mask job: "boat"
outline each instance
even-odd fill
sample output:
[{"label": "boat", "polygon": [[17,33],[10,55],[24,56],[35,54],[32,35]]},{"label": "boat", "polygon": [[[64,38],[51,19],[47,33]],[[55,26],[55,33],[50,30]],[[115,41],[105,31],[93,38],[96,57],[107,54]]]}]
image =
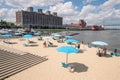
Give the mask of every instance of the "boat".
[{"label": "boat", "polygon": [[91,30],[94,31],[100,30],[104,30],[104,27],[101,25],[93,25],[92,27],[91,25]]}]

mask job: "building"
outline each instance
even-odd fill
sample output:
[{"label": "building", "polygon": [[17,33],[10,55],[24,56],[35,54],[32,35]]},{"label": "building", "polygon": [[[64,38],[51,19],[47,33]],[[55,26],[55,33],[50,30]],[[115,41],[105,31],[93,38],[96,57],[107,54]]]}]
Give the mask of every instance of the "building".
[{"label": "building", "polygon": [[48,11],[45,13],[42,12],[42,9],[38,9],[38,10],[36,13],[33,9],[33,7],[28,7],[26,11],[20,10],[22,11],[17,11],[16,14],[16,23],[18,26],[29,27],[27,26],[36,27],[42,27],[46,26],[51,27],[61,27],[63,22],[63,18],[58,16],[57,17],[57,13],[55,11],[52,15],[50,11]]},{"label": "building", "polygon": [[80,28],[85,28],[86,26],[86,22],[85,21],[81,19],[80,21],[79,19],[79,23],[72,23],[68,26]]}]

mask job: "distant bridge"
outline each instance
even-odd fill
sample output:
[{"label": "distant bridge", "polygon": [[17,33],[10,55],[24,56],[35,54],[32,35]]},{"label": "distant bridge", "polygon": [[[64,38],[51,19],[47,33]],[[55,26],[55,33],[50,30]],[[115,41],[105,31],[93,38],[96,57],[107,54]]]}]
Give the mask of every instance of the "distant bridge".
[{"label": "distant bridge", "polygon": [[120,30],[120,26],[104,26],[104,29],[111,30]]}]

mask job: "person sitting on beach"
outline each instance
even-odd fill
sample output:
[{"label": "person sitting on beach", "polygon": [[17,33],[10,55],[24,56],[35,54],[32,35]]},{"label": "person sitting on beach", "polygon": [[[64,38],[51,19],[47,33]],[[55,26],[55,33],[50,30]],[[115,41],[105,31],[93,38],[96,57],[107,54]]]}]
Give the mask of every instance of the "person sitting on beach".
[{"label": "person sitting on beach", "polygon": [[104,48],[102,52],[103,55],[106,55],[107,53],[107,48]]},{"label": "person sitting on beach", "polygon": [[97,52],[97,54],[100,58],[102,56],[100,48]]}]

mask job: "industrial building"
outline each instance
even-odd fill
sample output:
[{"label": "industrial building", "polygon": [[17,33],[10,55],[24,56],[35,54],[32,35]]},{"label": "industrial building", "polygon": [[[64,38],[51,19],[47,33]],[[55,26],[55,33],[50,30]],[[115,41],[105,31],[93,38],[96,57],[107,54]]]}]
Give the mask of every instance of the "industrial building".
[{"label": "industrial building", "polygon": [[33,8],[34,7],[28,7],[26,11],[23,10],[19,11],[16,12],[16,23],[18,26],[29,27],[29,26],[34,27],[46,27],[44,26],[51,27],[61,27],[63,22],[63,18],[56,15],[58,14],[55,12],[52,13],[52,15],[50,11],[46,11],[46,13],[43,13],[42,9],[37,9],[39,10],[35,12]]}]

